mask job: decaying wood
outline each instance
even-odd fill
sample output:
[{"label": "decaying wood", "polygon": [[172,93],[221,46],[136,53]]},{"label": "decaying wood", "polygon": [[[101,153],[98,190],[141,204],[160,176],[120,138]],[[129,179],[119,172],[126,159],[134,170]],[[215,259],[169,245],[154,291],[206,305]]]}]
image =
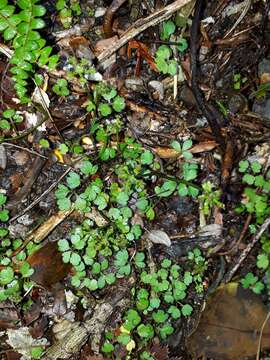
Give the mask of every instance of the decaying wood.
[{"label": "decaying wood", "polygon": [[42,359],[43,360],[68,359],[74,359],[75,354],[79,352],[82,347],[89,338],[91,344],[91,348],[95,353],[99,353],[99,349],[102,336],[104,329],[110,318],[113,315],[114,311],[120,311],[121,313],[127,309],[130,304],[130,299],[126,297],[129,290],[135,280],[132,276],[127,283],[125,282],[122,286],[118,286],[114,292],[110,294],[106,300],[102,304],[98,303],[95,307],[93,315],[90,319],[82,323],[76,322],[69,333],[65,337],[63,340],[54,343],[46,352]]},{"label": "decaying wood", "polygon": [[30,241],[34,241],[35,243],[39,243],[43,241],[58,225],[74,211],[74,209],[73,208],[65,211],[60,211],[57,213],[53,215],[48,219],[41,225],[30,233],[26,238],[23,243],[13,254],[13,256],[14,256],[22,250]]},{"label": "decaying wood", "polygon": [[154,26],[167,19],[174,13],[187,4],[192,0],[177,0],[163,9],[158,10],[144,19],[140,19],[134,23],[131,27],[124,32],[116,43],[114,43],[105,50],[98,55],[98,59],[100,63],[104,62],[114,53],[131,39],[135,38],[135,37],[148,28]]}]

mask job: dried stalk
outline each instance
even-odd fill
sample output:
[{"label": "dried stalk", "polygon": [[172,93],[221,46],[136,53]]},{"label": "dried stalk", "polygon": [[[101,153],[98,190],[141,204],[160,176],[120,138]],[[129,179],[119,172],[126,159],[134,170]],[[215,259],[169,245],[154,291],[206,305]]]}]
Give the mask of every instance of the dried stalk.
[{"label": "dried stalk", "polygon": [[100,63],[104,62],[114,53],[131,39],[135,38],[138,35],[144,31],[148,28],[154,26],[167,19],[174,13],[187,4],[193,0],[177,0],[163,9],[158,10],[144,19],[140,19],[134,23],[131,27],[124,32],[116,43],[114,43],[105,50],[98,55],[98,59]]}]

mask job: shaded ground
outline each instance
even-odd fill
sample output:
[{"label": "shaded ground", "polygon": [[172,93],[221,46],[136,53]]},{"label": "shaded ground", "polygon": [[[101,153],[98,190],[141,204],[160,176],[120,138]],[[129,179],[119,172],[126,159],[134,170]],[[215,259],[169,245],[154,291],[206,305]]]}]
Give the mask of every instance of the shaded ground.
[{"label": "shaded ground", "polygon": [[[268,315],[265,305],[269,305],[269,220],[270,54],[269,4],[263,1],[147,1],[46,1],[39,7],[34,0],[0,2],[0,66],[1,72],[0,175],[0,351],[3,359],[31,358],[100,360],[105,359],[235,359],[260,356],[260,333],[262,340],[262,350],[269,348],[269,340],[263,338],[263,322]],[[227,326],[236,332],[235,343],[227,337],[214,339],[215,347],[189,339],[196,331],[205,304],[220,284],[237,281],[241,289],[233,303],[224,296],[225,309],[245,309],[247,316],[239,319],[241,329],[230,322]],[[246,309],[242,299],[250,296],[257,308]],[[259,323],[243,321],[253,313]],[[200,325],[198,338],[208,331]],[[254,341],[241,333],[256,334]],[[244,355],[238,347],[243,346],[248,349]],[[242,287],[256,294],[242,292]]]}]

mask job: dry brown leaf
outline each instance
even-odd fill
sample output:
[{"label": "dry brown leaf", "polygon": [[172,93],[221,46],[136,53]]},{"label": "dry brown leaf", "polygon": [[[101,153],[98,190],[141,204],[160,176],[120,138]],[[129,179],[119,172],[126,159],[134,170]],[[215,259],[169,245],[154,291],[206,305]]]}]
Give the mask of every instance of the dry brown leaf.
[{"label": "dry brown leaf", "polygon": [[21,358],[21,354],[17,353],[19,352],[11,351],[6,351],[6,359],[9,360],[20,360]]},{"label": "dry brown leaf", "polygon": [[158,147],[154,149],[154,151],[160,158],[164,159],[177,158],[179,156],[179,152],[171,148],[159,147]]},{"label": "dry brown leaf", "polygon": [[67,275],[70,269],[70,265],[62,263],[62,256],[58,249],[57,244],[50,242],[45,245],[30,256],[27,260],[29,264],[33,267],[35,271],[31,277],[32,280],[46,288],[51,288],[51,286],[55,284],[64,279]]},{"label": "dry brown leaf", "polygon": [[[214,141],[205,141],[193,146],[189,151],[194,154],[204,152],[213,150],[218,144]],[[161,158],[165,159],[176,158],[179,156],[179,152],[171,148],[163,147],[158,147],[154,149],[154,152]]]},{"label": "dry brown leaf", "polygon": [[[189,338],[187,342],[187,348],[194,360],[200,357],[217,359],[222,360],[242,360],[254,356],[257,350],[260,332],[263,323],[268,313],[268,310],[259,297],[249,290],[245,290],[238,283],[228,283],[230,284],[220,286],[212,296],[208,299],[206,307],[201,316],[199,324],[195,332]],[[270,323],[268,322],[264,329],[261,348],[265,349],[270,347]]]},{"label": "dry brown leaf", "polygon": [[199,153],[213,150],[215,148],[219,145],[218,144],[216,141],[205,141],[193,146],[190,150],[191,153],[196,154],[194,153]]},{"label": "dry brown leaf", "polygon": [[165,346],[158,343],[156,343],[150,348],[150,352],[152,356],[153,356],[155,360],[168,360],[169,358],[168,350],[168,346]]}]

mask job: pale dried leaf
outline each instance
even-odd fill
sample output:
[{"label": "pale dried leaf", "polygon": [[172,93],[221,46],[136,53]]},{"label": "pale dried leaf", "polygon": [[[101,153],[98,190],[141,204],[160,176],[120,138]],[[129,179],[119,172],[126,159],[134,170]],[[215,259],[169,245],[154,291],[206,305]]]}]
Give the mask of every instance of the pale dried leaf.
[{"label": "pale dried leaf", "polygon": [[43,106],[45,102],[46,107],[49,108],[50,104],[50,100],[48,95],[47,94],[43,89],[36,86],[32,96],[32,101]]},{"label": "pale dried leaf", "polygon": [[26,121],[26,123],[28,127],[29,128],[37,126],[38,124],[42,124],[41,125],[37,127],[38,131],[46,131],[46,127],[45,123],[46,122],[42,123],[42,119],[43,115],[40,113],[30,113],[26,111],[24,113]]},{"label": "pale dried leaf", "polygon": [[26,359],[31,359],[31,351],[33,347],[40,346],[44,346],[49,344],[46,338],[38,339],[34,339],[31,335],[28,328],[26,327],[22,327],[18,329],[8,329],[7,332],[8,338],[7,343],[15,350],[25,356]]},{"label": "pale dried leaf", "polygon": [[166,232],[165,232],[161,230],[153,230],[148,233],[148,237],[150,241],[156,244],[162,244],[167,246],[171,246],[171,241],[169,237]]},{"label": "pale dried leaf", "polygon": [[222,226],[219,224],[210,224],[205,226],[200,229],[199,234],[201,236],[212,236],[217,237],[221,236],[222,232]]}]

